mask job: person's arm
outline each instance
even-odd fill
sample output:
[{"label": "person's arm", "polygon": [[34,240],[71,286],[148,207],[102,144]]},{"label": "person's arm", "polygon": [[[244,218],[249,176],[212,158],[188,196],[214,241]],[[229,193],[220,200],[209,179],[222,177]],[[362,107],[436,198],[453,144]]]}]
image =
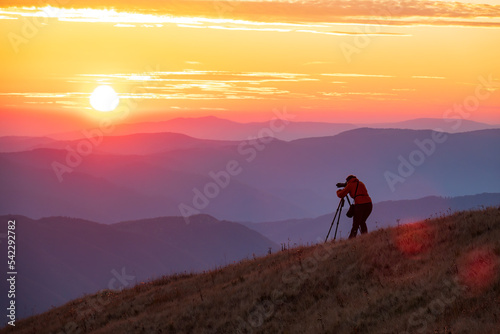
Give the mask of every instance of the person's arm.
[{"label": "person's arm", "polygon": [[337,195],[339,198],[343,198],[344,197],[348,194],[352,183],[348,183],[345,188],[337,190]]}]

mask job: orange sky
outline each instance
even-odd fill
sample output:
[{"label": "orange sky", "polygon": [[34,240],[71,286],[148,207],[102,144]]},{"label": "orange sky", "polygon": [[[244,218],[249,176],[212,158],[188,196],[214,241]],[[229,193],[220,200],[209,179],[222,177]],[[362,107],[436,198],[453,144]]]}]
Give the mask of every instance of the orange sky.
[{"label": "orange sky", "polygon": [[[403,1],[400,7],[392,0],[344,1],[117,1],[52,0],[50,7],[39,1],[28,2],[3,1],[0,8],[1,54],[0,110],[3,119],[0,135],[23,134],[41,135],[94,126],[103,118],[115,118],[126,110],[126,117],[120,117],[120,123],[211,115],[241,121],[266,120],[273,117],[272,109],[285,107],[300,121],[359,122],[380,122],[405,120],[420,117],[460,117],[457,112],[446,112],[457,105],[477,102],[463,118],[500,125],[500,1]],[[110,84],[120,95],[120,107],[114,112],[104,113],[93,110],[89,103],[90,93],[100,84]],[[481,77],[490,82],[489,87],[477,89]]]}]

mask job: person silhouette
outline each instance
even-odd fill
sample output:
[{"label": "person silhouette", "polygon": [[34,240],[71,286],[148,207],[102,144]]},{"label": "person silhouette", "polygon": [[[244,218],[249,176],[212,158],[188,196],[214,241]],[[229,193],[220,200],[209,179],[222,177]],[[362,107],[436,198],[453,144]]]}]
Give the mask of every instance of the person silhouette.
[{"label": "person silhouette", "polygon": [[361,227],[361,234],[364,234],[368,232],[366,221],[372,211],[373,207],[371,199],[363,182],[359,181],[355,175],[349,175],[346,179],[346,183],[343,189],[337,189],[337,196],[340,198],[344,198],[348,193],[353,199],[355,204],[354,208],[353,223],[349,238],[351,239],[356,237],[358,229]]}]

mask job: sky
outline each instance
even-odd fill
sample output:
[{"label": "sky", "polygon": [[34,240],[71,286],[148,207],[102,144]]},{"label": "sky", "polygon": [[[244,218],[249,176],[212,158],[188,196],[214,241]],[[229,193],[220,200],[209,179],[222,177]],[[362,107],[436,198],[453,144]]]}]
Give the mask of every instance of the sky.
[{"label": "sky", "polygon": [[[241,122],[264,121],[274,117],[273,109],[285,109],[299,121],[379,123],[426,117],[457,117],[500,125],[500,0],[423,1],[419,0],[301,0],[233,1],[86,0],[16,1],[5,0],[0,5],[0,58],[0,112],[2,116],[0,135],[44,135],[98,126],[104,119],[127,123],[167,120],[178,117],[215,116]],[[98,85],[109,85],[116,91],[120,100],[115,111],[103,112],[94,109],[90,103],[90,95]]]}]

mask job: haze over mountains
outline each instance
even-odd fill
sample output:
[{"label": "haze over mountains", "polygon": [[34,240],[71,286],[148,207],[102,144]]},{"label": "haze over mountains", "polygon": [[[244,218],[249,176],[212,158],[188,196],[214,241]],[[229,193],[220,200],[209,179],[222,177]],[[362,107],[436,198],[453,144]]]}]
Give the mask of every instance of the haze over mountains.
[{"label": "haze over mountains", "polygon": [[[275,128],[269,123],[240,124],[214,118],[193,120],[183,119],[161,123],[141,124],[136,128],[120,126],[106,136],[95,131],[77,138],[56,139],[44,137],[0,137],[0,186],[5,195],[0,205],[2,220],[15,219],[19,220],[19,272],[19,297],[24,307],[18,311],[21,316],[36,313],[87,293],[102,289],[124,277],[134,277],[134,283],[177,272],[205,270],[253,256],[296,244],[314,243],[325,237],[338,201],[335,183],[343,181],[348,174],[356,174],[366,185],[376,206],[369,222],[369,230],[425,218],[436,213],[500,204],[500,155],[500,129],[488,129],[487,125],[463,121],[455,130],[451,125],[459,123],[445,122],[452,133],[438,133],[428,129],[424,130],[385,128],[353,128],[348,124],[284,123]],[[403,125],[409,127],[438,127],[439,120],[416,120]],[[350,225],[343,212],[339,237],[345,237]],[[169,127],[175,128],[179,133],[168,132]]]},{"label": "haze over mountains", "polygon": [[332,207],[337,201],[335,183],[343,181],[348,174],[356,174],[367,186],[370,194],[375,202],[390,200],[413,199],[429,196],[460,196],[499,191],[500,156],[492,152],[500,152],[500,129],[495,129],[440,135],[428,130],[379,129],[362,128],[344,132],[334,136],[300,139],[287,142],[269,138],[253,139],[242,141],[219,141],[195,139],[182,134],[160,133],[94,138],[95,145],[88,139],[46,143],[50,147],[0,154],[0,164],[3,176],[0,185],[8,195],[0,206],[0,214],[23,214],[33,218],[63,215],[106,223],[135,219],[205,213],[221,219],[256,222],[315,217],[331,212]]},{"label": "haze over mountains", "polygon": [[[163,133],[167,132],[184,134],[195,138],[204,139],[241,141],[246,140],[250,137],[261,137],[269,134],[262,130],[270,127],[271,123],[274,129],[279,129],[279,131],[273,131],[273,136],[278,139],[287,141],[304,138],[332,136],[348,130],[365,127],[374,128],[392,128],[416,130],[429,130],[440,129],[445,132],[454,133],[500,128],[500,124],[494,125],[462,119],[448,119],[422,118],[390,123],[338,123],[293,121],[293,115],[288,115],[284,110],[283,114],[277,113],[277,121],[242,123],[223,119],[213,116],[194,118],[177,118],[165,121],[128,124],[118,124],[113,127],[110,134],[114,136],[121,136],[133,134],[152,133]],[[0,137],[0,152],[10,152],[45,147],[62,147],[55,141],[77,140],[83,137],[85,131],[54,133],[43,137],[19,136],[12,136]],[[279,117],[283,117],[284,121],[279,121]]]},{"label": "haze over mountains", "polygon": [[[440,217],[458,211],[500,206],[500,193],[494,194],[485,194],[446,198],[432,196],[414,200],[386,201],[375,203],[373,210],[367,222],[369,232],[386,227],[397,226],[418,221],[422,221],[432,217]],[[244,223],[244,225],[258,232],[278,244],[283,244],[287,247],[291,246],[313,244],[324,241],[334,216],[334,212],[314,218],[294,219],[273,222],[251,223]],[[352,226],[352,220],[345,216],[347,204],[343,209],[339,223],[337,239],[344,239],[348,237]],[[333,239],[336,226],[335,221],[329,239]],[[332,210],[336,209],[335,205]]]},{"label": "haze over mountains", "polygon": [[[124,135],[136,133],[148,133],[167,132],[182,133],[196,138],[220,140],[246,140],[250,137],[266,136],[266,132],[259,134],[262,130],[273,126],[281,130],[272,132],[277,139],[288,141],[303,138],[332,136],[348,130],[365,127],[376,128],[393,128],[418,130],[439,128],[447,132],[463,132],[496,128],[500,126],[466,120],[423,118],[391,123],[339,123],[294,121],[294,115],[289,114],[285,111],[276,111],[277,121],[260,122],[242,123],[219,118],[214,116],[195,118],[178,118],[161,122],[152,122],[118,125],[113,131],[113,135]],[[79,138],[81,133],[56,134],[56,138]],[[284,121],[280,121],[279,117],[283,117]]]}]

